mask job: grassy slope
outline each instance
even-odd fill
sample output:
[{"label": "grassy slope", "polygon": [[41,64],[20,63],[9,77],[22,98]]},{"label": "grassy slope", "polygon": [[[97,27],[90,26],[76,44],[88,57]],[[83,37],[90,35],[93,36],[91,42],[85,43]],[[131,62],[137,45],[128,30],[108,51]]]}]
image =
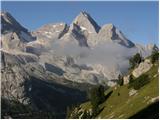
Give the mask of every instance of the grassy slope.
[{"label": "grassy slope", "polygon": [[[154,65],[146,74],[148,74],[150,78],[150,83],[144,86],[139,90],[137,95],[134,95],[130,97],[129,96],[128,92],[129,94],[130,89],[128,89],[127,85],[122,86],[116,88],[118,89],[112,88],[108,90],[107,90],[105,94],[110,93],[108,92],[113,91],[109,98],[103,103],[99,106],[104,107],[104,108],[99,114],[96,118],[128,118],[135,114],[141,110],[145,108],[151,104],[149,101],[153,98],[157,97],[159,94],[158,95],[159,90],[158,85],[159,85],[158,80],[159,76],[158,75],[158,65]],[[87,103],[81,104],[82,108],[87,109],[91,108],[90,102],[85,102]],[[118,93],[120,94],[118,97]],[[157,75],[156,77],[154,76]]]}]

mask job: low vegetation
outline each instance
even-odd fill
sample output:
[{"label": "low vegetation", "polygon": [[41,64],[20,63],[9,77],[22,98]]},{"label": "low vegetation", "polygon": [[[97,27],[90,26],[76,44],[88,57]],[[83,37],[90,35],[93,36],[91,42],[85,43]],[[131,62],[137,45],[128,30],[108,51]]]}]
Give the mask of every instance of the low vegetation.
[{"label": "low vegetation", "polygon": [[152,52],[151,59],[151,61],[153,64],[159,60],[159,52],[155,50]]},{"label": "low vegetation", "polygon": [[93,87],[90,91],[90,99],[92,107],[93,112],[93,116],[96,116],[99,112],[100,111],[99,104],[103,102],[104,102],[105,98],[104,91],[104,87],[101,85],[97,85],[99,86]]},{"label": "low vegetation", "polygon": [[133,80],[131,80],[131,82],[129,84],[129,88],[135,88],[133,89],[138,90],[146,84],[150,82],[149,77],[148,79],[148,75],[144,74],[143,74],[137,78]]},{"label": "low vegetation", "polygon": [[123,76],[119,75],[118,78],[118,85],[121,86],[123,85]]},{"label": "low vegetation", "polygon": [[[87,118],[103,118],[107,119],[132,118],[158,118],[158,108],[154,105],[157,101],[159,94],[158,77],[159,79],[158,70],[158,61],[155,61],[155,63],[149,71],[137,78],[134,78],[133,75],[130,75],[130,80],[129,84],[125,85],[120,84],[114,87],[110,88],[106,91],[104,91],[104,94],[105,98],[104,102],[94,102],[97,101],[101,101],[96,98],[98,96],[94,96],[97,94],[98,89],[93,92],[93,95],[91,100],[80,105],[79,106],[80,111],[86,111],[86,113],[89,111],[94,109],[93,104],[101,110],[99,112],[95,114],[91,114],[91,116],[84,116]],[[133,90],[135,90],[135,93],[131,95],[129,93]],[[147,111],[151,111],[153,113],[149,115]],[[78,112],[72,111],[72,115]],[[77,118],[81,118],[78,115]]]},{"label": "low vegetation", "polygon": [[134,56],[129,59],[129,63],[131,68],[132,69],[139,65],[143,59],[139,53],[135,54]]},{"label": "low vegetation", "polygon": [[1,118],[4,119],[11,119],[9,118],[18,119],[16,118],[21,119],[27,118],[32,119],[38,119],[42,118],[40,119],[46,118],[50,119],[51,118],[56,118],[55,115],[55,113],[50,111],[50,112],[45,111],[35,110],[29,105],[25,105],[16,101],[8,101],[4,99],[1,99],[2,106],[1,107],[2,111],[1,112]]}]

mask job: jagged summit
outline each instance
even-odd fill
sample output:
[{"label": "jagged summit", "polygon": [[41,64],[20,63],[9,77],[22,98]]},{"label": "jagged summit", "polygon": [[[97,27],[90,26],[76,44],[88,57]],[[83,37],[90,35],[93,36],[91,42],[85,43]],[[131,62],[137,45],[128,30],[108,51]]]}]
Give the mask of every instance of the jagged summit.
[{"label": "jagged summit", "polygon": [[72,23],[72,24],[76,24],[77,25],[81,27],[79,28],[86,29],[88,30],[88,32],[93,33],[98,33],[100,29],[100,27],[95,21],[87,12],[83,11],[81,12],[80,13],[77,17],[76,17]]},{"label": "jagged summit", "polygon": [[111,24],[107,24],[103,26],[102,27],[99,32],[98,35],[99,42],[100,41],[107,41],[114,42],[118,43],[127,47],[133,47],[134,45],[134,43],[133,43],[126,38],[123,34],[114,24],[110,23]]},{"label": "jagged summit", "polygon": [[12,16],[9,12],[3,11],[0,12],[1,18],[1,31],[2,37],[1,44],[3,49],[12,49],[16,50],[25,51],[24,43],[31,42],[29,41],[33,41],[35,40],[35,36],[34,38],[27,29],[22,26],[22,25],[18,23],[16,19],[13,17]]},{"label": "jagged summit", "polygon": [[52,40],[54,39],[58,39],[62,37],[68,30],[68,28],[69,28],[67,24],[63,22],[58,22],[60,23],[51,23],[44,25],[33,32],[33,34],[37,35],[39,39],[40,37],[40,39],[43,38],[44,40],[44,38]]},{"label": "jagged summit", "polygon": [[13,17],[12,16],[9,12],[3,11],[1,11],[0,15],[1,13],[1,26],[2,24],[1,28],[2,26],[1,30],[2,34],[9,31],[17,32],[24,31],[22,32],[27,32],[28,30],[19,24],[15,18]]}]

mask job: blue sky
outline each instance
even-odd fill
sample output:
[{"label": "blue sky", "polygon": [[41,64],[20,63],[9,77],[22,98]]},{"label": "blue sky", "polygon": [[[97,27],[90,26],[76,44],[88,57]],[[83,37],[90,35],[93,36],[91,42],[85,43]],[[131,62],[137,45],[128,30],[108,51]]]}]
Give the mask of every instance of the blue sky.
[{"label": "blue sky", "polygon": [[89,13],[97,23],[101,26],[108,23],[112,23],[123,32],[126,37],[132,41],[136,43],[144,44],[151,43],[156,43],[158,46],[158,36],[159,32],[158,29],[159,25],[158,16],[158,3],[157,1],[135,2],[137,1],[131,2],[132,1],[124,2],[111,2],[107,1],[99,2],[80,2],[76,1],[60,2],[52,2],[54,1],[46,2],[37,2],[30,1],[26,2],[2,2],[2,9],[11,13],[13,17],[14,17],[24,26],[30,30],[34,30],[39,27],[43,25],[48,23],[65,22],[69,25],[73,20],[79,13],[81,11],[85,11]]}]

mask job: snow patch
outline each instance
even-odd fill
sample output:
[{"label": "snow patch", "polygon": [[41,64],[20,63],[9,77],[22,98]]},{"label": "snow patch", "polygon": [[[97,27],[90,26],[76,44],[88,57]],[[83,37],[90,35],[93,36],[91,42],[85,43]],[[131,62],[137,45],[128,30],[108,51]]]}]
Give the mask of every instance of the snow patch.
[{"label": "snow patch", "polygon": [[87,30],[85,27],[81,26],[80,25],[81,30]]},{"label": "snow patch", "polygon": [[46,32],[48,31],[44,32],[46,34],[52,34],[52,32]]}]

